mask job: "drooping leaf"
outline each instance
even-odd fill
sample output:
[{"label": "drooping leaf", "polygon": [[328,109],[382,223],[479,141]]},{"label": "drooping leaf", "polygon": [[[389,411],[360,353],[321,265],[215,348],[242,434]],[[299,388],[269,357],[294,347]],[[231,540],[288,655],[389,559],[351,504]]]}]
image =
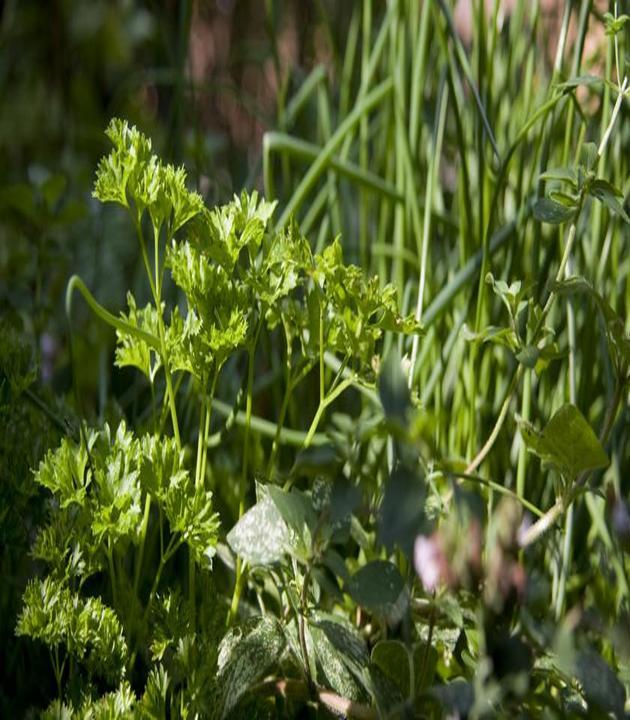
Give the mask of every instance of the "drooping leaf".
[{"label": "drooping leaf", "polygon": [[383,498],[379,512],[378,521],[378,536],[380,541],[389,551],[393,551],[397,545],[411,558],[415,538],[423,531],[425,523],[425,511],[426,485],[424,480],[419,474],[417,470],[399,464],[395,467],[385,485]]},{"label": "drooping leaf", "polygon": [[594,75],[582,75],[571,78],[568,80],[558,84],[558,88],[569,91],[576,88],[579,86],[596,86],[602,84],[602,78]]}]

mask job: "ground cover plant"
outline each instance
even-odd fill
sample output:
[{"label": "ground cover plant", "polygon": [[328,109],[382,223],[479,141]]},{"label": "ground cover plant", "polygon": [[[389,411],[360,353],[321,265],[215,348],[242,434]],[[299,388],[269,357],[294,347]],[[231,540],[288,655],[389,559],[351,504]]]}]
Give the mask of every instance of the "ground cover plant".
[{"label": "ground cover plant", "polygon": [[[329,28],[330,64],[314,69],[290,100],[278,94],[278,128],[263,138],[263,192],[245,190],[224,205],[209,204],[188,182],[185,169],[163,161],[147,135],[124,119],[112,119],[106,130],[109,146],[96,171],[93,196],[133,230],[142,274],[121,312],[104,306],[78,274],[70,278],[65,295],[71,358],[77,364],[75,321],[80,304],[115,337],[112,367],[101,374],[128,388],[92,410],[78,387],[65,402],[39,391],[31,351],[7,323],[1,342],[0,409],[12,426],[1,443],[3,468],[17,452],[3,504],[2,531],[28,537],[36,570],[21,594],[15,634],[31,643],[39,672],[51,680],[45,717],[507,717],[627,717],[630,680],[628,387],[630,378],[629,284],[627,16],[619,3],[566,2],[555,33],[539,4],[474,3],[468,37],[447,2],[390,3],[384,8],[368,0],[354,4],[344,41],[338,48]],[[585,48],[599,27],[602,37],[590,69]],[[556,39],[552,55],[537,50],[546,34]],[[10,506],[29,519],[18,527]]]}]

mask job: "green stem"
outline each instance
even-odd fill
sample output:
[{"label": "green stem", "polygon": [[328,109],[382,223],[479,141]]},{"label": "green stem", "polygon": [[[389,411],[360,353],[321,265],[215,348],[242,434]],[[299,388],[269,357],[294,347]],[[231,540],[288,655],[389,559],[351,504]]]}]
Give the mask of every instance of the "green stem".
[{"label": "green stem", "polygon": [[151,495],[147,494],[145,501],[145,506],[142,523],[140,531],[140,541],[138,555],[136,559],[134,582],[134,593],[137,598],[141,570],[145,547],[147,531],[151,505]]},{"label": "green stem", "polygon": [[110,578],[112,589],[112,601],[115,608],[119,607],[118,606],[118,602],[116,580],[116,576],[114,564],[113,559],[113,553],[111,545],[111,539],[108,539],[108,543],[106,553]]},{"label": "green stem", "polygon": [[346,389],[355,383],[356,378],[350,377],[343,380],[327,395],[321,400],[318,407],[310,427],[304,440],[303,448],[309,447],[312,441],[323,414],[328,406]]},{"label": "green stem", "polygon": [[166,382],[168,402],[172,420],[173,431],[178,449],[181,449],[181,442],[175,398],[173,387],[166,341],[165,331],[160,294],[162,285],[159,281],[158,238],[154,227],[155,241],[156,263],[155,269],[156,277],[152,276],[145,243],[141,226],[140,218],[137,218],[135,225],[144,263],[155,304],[157,315],[159,339],[159,350],[162,360]]},{"label": "green stem", "polygon": [[210,388],[210,394],[207,403],[204,426],[200,474],[200,486],[203,487],[205,486],[206,471],[210,429],[211,425],[213,401],[220,370],[221,369],[216,367]]},{"label": "green stem", "polygon": [[147,616],[157,591],[163,570],[166,565],[182,543],[182,538],[176,535],[172,535],[166,549],[160,560],[148,598],[143,615],[142,626],[146,622]]},{"label": "green stem", "polygon": [[[242,471],[239,486],[239,520],[245,512],[245,506],[246,485],[249,461],[249,436],[252,423],[252,407],[254,378],[255,352],[260,331],[262,327],[262,313],[248,355],[248,373],[244,436]],[[235,571],[235,583],[230,607],[227,618],[227,626],[231,625],[237,614],[244,581],[244,568],[241,558],[237,555]]]}]

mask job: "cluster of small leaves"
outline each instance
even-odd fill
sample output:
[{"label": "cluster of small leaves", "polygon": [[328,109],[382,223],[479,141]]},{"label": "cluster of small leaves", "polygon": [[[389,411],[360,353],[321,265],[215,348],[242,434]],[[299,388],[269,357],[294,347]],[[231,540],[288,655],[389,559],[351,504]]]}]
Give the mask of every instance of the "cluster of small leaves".
[{"label": "cluster of small leaves", "polygon": [[[183,452],[178,450],[173,439],[147,435],[138,441],[122,422],[113,437],[108,425],[101,432],[87,431],[85,442],[77,443],[66,437],[57,449],[48,453],[35,476],[38,483],[48,489],[55,498],[50,524],[42,529],[34,547],[34,556],[49,563],[54,571],[61,575],[76,574],[83,577],[104,566],[108,555],[114,548],[122,552],[129,543],[138,544],[142,530],[142,510],[148,495],[159,504],[170,524],[171,530],[190,546],[198,557],[212,558],[218,530],[218,518],[212,510],[211,492],[195,488],[184,465]],[[68,557],[75,559],[68,565]]]},{"label": "cluster of small leaves", "polygon": [[165,224],[170,237],[203,208],[202,197],[186,188],[186,170],[162,163],[157,156],[151,153],[151,141],[134,127],[122,120],[113,118],[105,132],[114,146],[114,150],[99,163],[94,191],[94,196],[102,202],[114,202],[130,209],[139,223],[144,212],[148,211],[154,228],[158,230]]},{"label": "cluster of small leaves", "polygon": [[18,620],[16,631],[19,635],[27,635],[44,643],[52,649],[62,647],[85,666],[90,676],[98,674],[111,683],[116,683],[125,675],[128,650],[120,622],[114,611],[97,598],[83,598],[69,589],[63,582],[49,577],[43,580],[30,580],[24,594],[24,607]]},{"label": "cluster of small leaves", "polygon": [[[281,321],[290,341],[299,340],[306,355],[316,355],[321,336],[326,348],[356,361],[362,369],[369,369],[377,342],[385,330],[410,334],[420,330],[412,317],[404,319],[398,315],[396,292],[392,285],[381,288],[377,278],[367,279],[358,267],[344,265],[340,242],[336,241],[316,257],[294,224],[275,234],[270,223],[275,204],[244,193],[227,205],[210,210],[204,207],[199,196],[185,187],[185,172],[164,165],[151,151],[151,142],[125,121],[113,120],[107,131],[115,149],[100,163],[94,193],[99,200],[116,202],[130,209],[139,230],[142,213],[148,212],[156,241],[163,235],[169,240],[187,223],[187,238],[167,243],[164,260],[177,286],[184,292],[188,308],[184,321],[174,309],[162,349],[173,370],[185,370],[203,382],[221,367],[229,355],[250,342],[260,319],[265,317],[272,328]],[[118,331],[117,364],[136,366],[152,381],[160,364],[158,349],[159,323],[164,307],[137,309],[134,297],[128,296],[129,312],[122,318],[133,327],[155,338],[154,349],[138,334]]]},{"label": "cluster of small leaves", "polygon": [[630,223],[630,219],[623,206],[623,192],[605,179],[597,176],[597,165],[599,158],[597,146],[592,143],[586,143],[581,147],[580,160],[575,167],[563,167],[550,169],[541,174],[540,179],[552,183],[552,187],[545,198],[538,199],[533,208],[534,216],[541,222],[557,225],[571,221],[578,216],[585,199],[589,196],[603,204],[612,213],[623,219],[626,223]]}]

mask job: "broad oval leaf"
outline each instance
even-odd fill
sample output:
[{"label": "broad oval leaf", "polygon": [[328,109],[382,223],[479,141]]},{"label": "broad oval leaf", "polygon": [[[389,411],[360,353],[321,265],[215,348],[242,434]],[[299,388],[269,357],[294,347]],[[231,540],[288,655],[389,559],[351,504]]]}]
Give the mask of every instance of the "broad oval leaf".
[{"label": "broad oval leaf", "polygon": [[547,181],[568,182],[572,187],[577,188],[577,174],[574,168],[570,167],[559,167],[557,168],[552,168],[548,169],[538,177],[539,179]]},{"label": "broad oval leaf", "polygon": [[516,355],[516,359],[524,366],[531,369],[535,368],[539,358],[540,352],[538,348],[532,345],[527,345],[520,350]]}]

